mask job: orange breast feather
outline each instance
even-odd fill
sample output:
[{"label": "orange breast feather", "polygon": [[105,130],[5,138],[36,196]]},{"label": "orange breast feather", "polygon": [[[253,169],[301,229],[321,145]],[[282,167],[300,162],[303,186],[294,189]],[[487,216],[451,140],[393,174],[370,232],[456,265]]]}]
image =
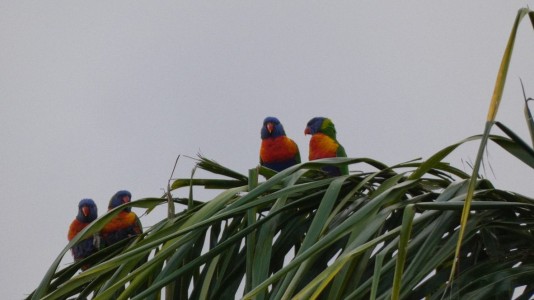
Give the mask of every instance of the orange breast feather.
[{"label": "orange breast feather", "polygon": [[339,146],[337,142],[326,135],[321,133],[317,133],[312,136],[310,140],[309,155],[309,160],[314,160],[323,158],[336,157],[337,150]]},{"label": "orange breast feather", "polygon": [[262,140],[260,151],[260,156],[263,161],[268,163],[275,162],[285,161],[289,159],[294,158],[298,150],[297,145],[290,139],[286,136],[281,136],[279,137]]},{"label": "orange breast feather", "polygon": [[76,235],[78,233],[85,228],[88,224],[89,223],[85,223],[81,222],[76,219],[70,224],[68,235],[68,239],[69,241],[73,239]]},{"label": "orange breast feather", "polygon": [[109,222],[107,223],[101,231],[102,234],[112,232],[126,228],[135,224],[136,220],[136,214],[132,212],[123,212],[125,211],[121,212]]}]

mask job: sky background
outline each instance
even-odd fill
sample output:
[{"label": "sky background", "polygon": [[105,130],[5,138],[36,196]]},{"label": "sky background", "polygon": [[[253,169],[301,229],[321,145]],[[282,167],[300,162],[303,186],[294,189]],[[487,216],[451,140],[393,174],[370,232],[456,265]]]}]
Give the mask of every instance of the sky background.
[{"label": "sky background", "polygon": [[[1,213],[0,286],[4,299],[20,299],[33,290],[67,242],[67,228],[76,215],[78,200],[92,197],[103,215],[110,197],[121,188],[131,190],[134,199],[162,195],[177,156],[181,155],[174,177],[189,177],[195,161],[185,157],[201,154],[243,174],[258,164],[261,123],[268,114],[280,118],[288,135],[298,143],[303,159],[307,159],[309,138],[302,133],[308,120],[316,116],[331,117],[349,157],[368,157],[390,164],[428,157],[447,146],[483,131],[498,68],[518,9],[530,3],[526,1],[449,1],[438,4],[425,1],[351,1],[231,2],[181,1],[94,1],[83,3],[68,1],[1,1],[0,5],[0,194],[4,208]],[[528,96],[534,97],[534,34],[527,18],[520,27],[498,119],[530,142],[523,113],[523,96],[518,78],[523,78]],[[533,170],[490,143],[484,174],[496,187],[534,197]],[[467,172],[471,170],[466,162],[474,161],[479,143],[473,142],[456,150],[446,161]],[[146,227],[166,216],[165,206],[140,219]],[[61,266],[72,262],[68,253]],[[491,133],[501,134],[497,127]]]}]

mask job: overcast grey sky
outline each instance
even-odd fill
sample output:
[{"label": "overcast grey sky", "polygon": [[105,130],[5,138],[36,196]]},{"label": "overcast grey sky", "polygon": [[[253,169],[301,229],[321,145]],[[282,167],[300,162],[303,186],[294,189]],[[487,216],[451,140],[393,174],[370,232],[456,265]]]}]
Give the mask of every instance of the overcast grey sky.
[{"label": "overcast grey sky", "polygon": [[[307,140],[303,133],[306,122],[315,115],[331,117],[338,131],[338,138],[351,157],[369,157],[391,164],[428,156],[455,142],[482,132],[502,54],[518,9],[530,3],[526,1],[449,1],[439,4],[427,1],[279,2],[123,1],[81,3],[70,1],[3,1],[0,5],[0,177],[0,194],[5,207],[0,218],[1,232],[0,288],[5,299],[19,299],[34,289],[66,242],[67,227],[75,215],[78,201],[89,196],[97,202],[100,214],[105,212],[109,198],[119,189],[130,189],[134,199],[161,195],[178,154],[194,156],[198,152],[244,174],[258,163],[261,121],[269,114],[280,118],[288,135],[299,144],[303,159],[308,157]],[[533,31],[526,18],[521,26],[498,119],[529,141],[523,114],[523,98],[518,78],[523,78],[529,96],[534,97]],[[491,143],[487,160],[493,170],[485,174],[498,187],[534,196],[533,171]],[[469,172],[470,168],[461,162],[475,160],[477,143],[460,148],[446,160]],[[188,177],[194,162],[182,156],[175,177]],[[142,220],[147,227],[166,215],[163,207]]]}]

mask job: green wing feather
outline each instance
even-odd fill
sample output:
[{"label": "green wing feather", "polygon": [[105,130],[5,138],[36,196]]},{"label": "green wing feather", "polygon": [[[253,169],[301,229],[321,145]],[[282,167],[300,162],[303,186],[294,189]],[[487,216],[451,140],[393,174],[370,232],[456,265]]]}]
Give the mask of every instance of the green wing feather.
[{"label": "green wing feather", "polygon": [[343,146],[338,142],[338,146],[339,145],[336,152],[336,157],[347,157],[346,151],[345,150]]},{"label": "green wing feather", "polygon": [[[346,151],[345,150],[343,146],[338,142],[338,148],[336,152],[336,156],[339,157],[347,157]],[[349,174],[348,167],[347,165],[344,165],[339,167],[340,170],[342,175],[347,175]]]},{"label": "green wing feather", "polygon": [[139,234],[143,233],[143,229],[142,224],[139,218],[139,217],[136,216],[135,221],[134,229],[135,227],[137,232],[137,228],[140,232],[137,234]]},{"label": "green wing feather", "polygon": [[297,147],[297,151],[295,155],[295,160],[298,165],[299,163],[300,165],[301,161],[300,151],[297,144],[292,140],[292,141],[295,145]]}]

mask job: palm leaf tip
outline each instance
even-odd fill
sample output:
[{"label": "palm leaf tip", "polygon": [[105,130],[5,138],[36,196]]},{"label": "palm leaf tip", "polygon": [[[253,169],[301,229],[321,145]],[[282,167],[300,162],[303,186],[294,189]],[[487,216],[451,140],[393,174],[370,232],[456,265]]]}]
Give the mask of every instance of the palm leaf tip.
[{"label": "palm leaf tip", "polygon": [[227,177],[233,178],[237,180],[241,181],[245,183],[248,181],[248,177],[242,174],[223,166],[215,161],[207,158],[200,154],[198,154],[198,159],[194,159],[198,162],[196,164],[199,168],[214,174],[218,174]]}]

